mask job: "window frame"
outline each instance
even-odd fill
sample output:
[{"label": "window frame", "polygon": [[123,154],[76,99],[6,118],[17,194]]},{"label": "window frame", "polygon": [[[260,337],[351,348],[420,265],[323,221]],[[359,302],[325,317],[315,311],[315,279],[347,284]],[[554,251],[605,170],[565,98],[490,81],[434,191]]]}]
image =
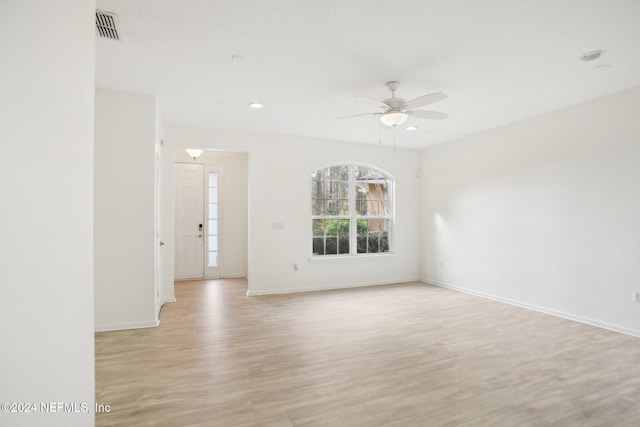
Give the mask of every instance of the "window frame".
[{"label": "window frame", "polygon": [[[311,258],[316,259],[341,258],[376,256],[389,256],[394,254],[395,240],[395,177],[383,169],[374,165],[357,162],[336,162],[311,170],[309,184],[314,185],[313,174],[338,166],[347,166],[349,171],[348,190],[348,201],[349,215],[313,215],[313,188],[309,192],[311,213],[310,217],[311,241]],[[387,181],[386,215],[359,215],[357,209],[357,186],[360,181],[356,180],[356,167],[367,168],[383,176]],[[313,248],[314,230],[314,220],[349,220],[349,253],[325,254],[314,253]],[[388,252],[368,252],[358,253],[358,220],[379,220],[388,221],[387,239],[388,243]],[[324,243],[326,249],[326,237]],[[337,244],[339,249],[339,240]]]}]

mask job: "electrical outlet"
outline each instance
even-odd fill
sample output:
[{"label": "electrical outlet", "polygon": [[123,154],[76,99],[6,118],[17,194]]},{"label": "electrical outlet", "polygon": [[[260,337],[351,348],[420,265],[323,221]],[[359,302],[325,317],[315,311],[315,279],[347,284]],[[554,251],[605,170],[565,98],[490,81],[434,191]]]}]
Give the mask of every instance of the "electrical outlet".
[{"label": "electrical outlet", "polygon": [[633,294],[633,302],[636,303],[640,303],[640,291],[634,291]]}]

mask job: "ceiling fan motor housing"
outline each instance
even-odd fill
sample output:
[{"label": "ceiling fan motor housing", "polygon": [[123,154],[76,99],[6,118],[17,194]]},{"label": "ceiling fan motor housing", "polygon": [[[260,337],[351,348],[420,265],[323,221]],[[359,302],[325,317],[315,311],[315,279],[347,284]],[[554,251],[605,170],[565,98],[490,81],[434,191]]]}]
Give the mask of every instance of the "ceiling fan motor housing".
[{"label": "ceiling fan motor housing", "polygon": [[399,111],[405,106],[406,102],[407,101],[401,98],[392,97],[392,98],[385,99],[383,102],[384,103],[389,107],[389,111]]},{"label": "ceiling fan motor housing", "polygon": [[388,112],[395,111],[399,111],[405,106],[406,102],[404,99],[395,97],[395,92],[398,88],[400,84],[398,81],[390,81],[386,83],[386,87],[392,92],[392,97],[387,99],[383,100],[383,103],[389,107],[385,110]]}]

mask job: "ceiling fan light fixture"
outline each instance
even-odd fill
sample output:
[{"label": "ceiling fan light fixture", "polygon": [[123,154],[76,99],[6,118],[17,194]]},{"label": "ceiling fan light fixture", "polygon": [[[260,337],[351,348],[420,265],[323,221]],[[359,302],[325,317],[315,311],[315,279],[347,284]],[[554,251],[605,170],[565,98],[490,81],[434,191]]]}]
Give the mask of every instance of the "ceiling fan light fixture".
[{"label": "ceiling fan light fixture", "polygon": [[200,149],[192,149],[188,148],[184,150],[195,160],[202,154],[204,150]]},{"label": "ceiling fan light fixture", "polygon": [[408,115],[404,113],[400,112],[391,112],[381,115],[380,118],[381,122],[387,126],[396,126],[401,125],[407,121]]}]

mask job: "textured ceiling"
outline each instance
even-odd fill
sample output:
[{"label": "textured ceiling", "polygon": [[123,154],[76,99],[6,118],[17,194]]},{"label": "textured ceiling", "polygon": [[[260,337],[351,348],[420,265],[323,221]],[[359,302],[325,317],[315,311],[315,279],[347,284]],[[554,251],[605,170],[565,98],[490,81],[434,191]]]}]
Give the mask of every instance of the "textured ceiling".
[{"label": "textured ceiling", "polygon": [[[391,79],[402,82],[396,95],[407,99],[442,90],[449,98],[425,108],[450,114],[444,121],[411,119],[407,122],[419,126],[413,133],[399,128],[396,133],[398,146],[419,148],[451,140],[549,112],[640,85],[640,1],[636,0],[314,0],[186,0],[97,0],[97,8],[116,13],[121,41],[96,38],[96,84],[100,87],[158,95],[164,123],[306,136],[367,143],[393,143],[393,130],[380,129],[378,118],[367,116],[336,120],[340,116],[378,111],[375,105],[355,97],[360,94],[382,100],[390,95],[384,84]],[[591,62],[579,61],[582,53],[598,49],[607,51],[601,59]],[[257,100],[266,106],[260,110],[249,109],[248,104]]]}]

